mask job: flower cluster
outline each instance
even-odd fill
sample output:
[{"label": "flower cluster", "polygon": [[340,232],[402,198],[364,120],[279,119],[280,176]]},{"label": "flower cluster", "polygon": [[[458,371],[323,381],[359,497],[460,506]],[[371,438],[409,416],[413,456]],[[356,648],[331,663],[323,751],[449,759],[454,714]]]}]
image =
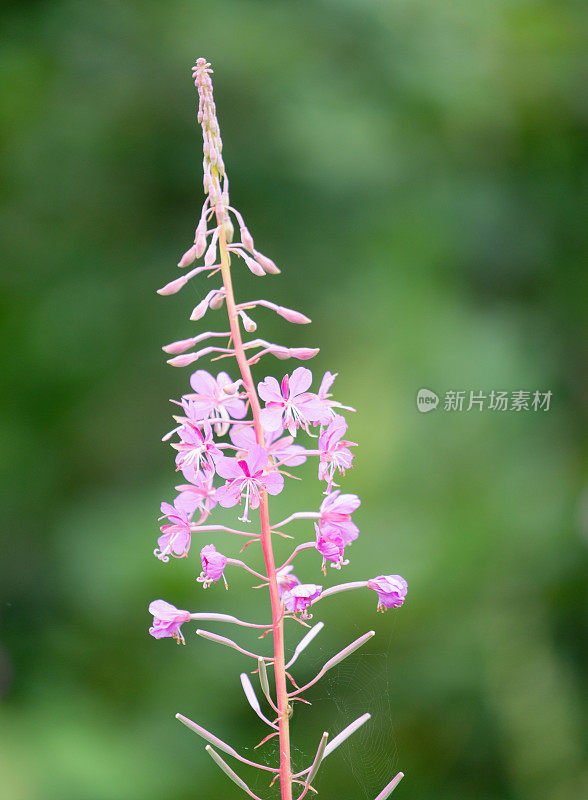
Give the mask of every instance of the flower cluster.
[{"label": "flower cluster", "polygon": [[[229,330],[201,332],[163,347],[172,366],[189,366],[205,356],[234,360],[232,369],[214,374],[199,368],[189,377],[190,391],[174,402],[176,426],[163,437],[175,451],[175,468],[183,480],[172,503],[161,503],[161,531],[154,554],[163,562],[189,555],[192,537],[221,532],[249,538],[246,546],[257,541],[263,551],[265,571],[260,573],[240,559],[223,554],[212,541],[200,548],[201,571],[197,579],[205,589],[222,580],[227,590],[226,568],[242,568],[256,577],[269,592],[271,624],[248,623],[232,615],[181,610],[161,599],[148,606],[155,621],[149,631],[154,638],[170,637],[185,644],[180,625],[191,620],[206,620],[262,629],[273,637],[273,656],[255,655],[224,636],[198,629],[197,634],[257,659],[262,692],[277,715],[274,723],[263,714],[248,675],[240,676],[245,694],[256,714],[271,727],[282,743],[279,768],[267,768],[279,777],[283,800],[292,800],[292,784],[302,784],[301,798],[312,788],[311,782],[328,748],[324,739],[311,768],[295,775],[291,773],[288,725],[294,699],[374,633],[366,634],[330,659],[313,682],[295,691],[287,690],[288,668],[323,626],[318,622],[298,645],[290,661],[285,664],[284,623],[289,618],[307,625],[312,605],[338,592],[367,587],[377,592],[377,610],[402,606],[407,590],[406,580],[395,574],[326,587],[313,582],[303,583],[294,573],[293,561],[300,551],[312,549],[318,553],[316,570],[326,576],[326,563],[338,570],[349,564],[346,552],[360,532],[352,517],[361,504],[357,494],[342,493],[337,480],[353,466],[355,443],[345,439],[348,424],[342,412],[355,410],[333,399],[331,392],[337,374],[326,372],[314,392],[312,370],[300,365],[278,379],[270,375],[255,383],[250,368],[269,353],[279,359],[308,360],[319,351],[312,348],[290,348],[258,338],[243,339],[258,329],[252,315],[260,308],[270,309],[292,324],[307,324],[311,320],[302,313],[266,300],[236,302],[231,281],[231,257],[238,259],[257,277],[280,273],[273,261],[258,251],[240,213],[230,205],[228,184],[208,62],[200,58],[193,71],[199,95],[198,117],[203,133],[205,199],[192,246],[182,256],[178,266],[183,269],[203,257],[204,263],[165,285],[159,292],[164,295],[174,294],[203,271],[210,277],[221,276],[222,286],[211,289],[192,311],[191,320],[201,320],[206,313],[226,307]],[[292,470],[305,464],[315,457],[316,473],[324,496],[313,511],[295,511],[282,521],[271,524],[268,498],[283,492]],[[289,557],[276,568],[272,539],[296,519],[314,535],[297,545]],[[255,796],[212,747],[210,743],[243,761],[233,749],[181,715],[180,719],[207,740],[210,754],[237,784]],[[238,520],[247,526],[256,510],[261,532],[229,527],[209,521],[216,507],[240,509]],[[358,719],[337,737],[338,744],[359,727]],[[267,678],[267,667],[274,668],[275,702]],[[235,226],[239,227],[239,241],[234,242]]]}]

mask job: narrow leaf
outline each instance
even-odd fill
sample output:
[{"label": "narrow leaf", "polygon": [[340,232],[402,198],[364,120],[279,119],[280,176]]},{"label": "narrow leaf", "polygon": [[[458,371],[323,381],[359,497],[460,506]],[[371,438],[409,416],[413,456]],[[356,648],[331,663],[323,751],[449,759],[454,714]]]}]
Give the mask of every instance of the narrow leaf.
[{"label": "narrow leaf", "polygon": [[394,790],[398,785],[404,776],[403,772],[399,772],[394,778],[382,791],[374,800],[385,800],[391,795]]}]

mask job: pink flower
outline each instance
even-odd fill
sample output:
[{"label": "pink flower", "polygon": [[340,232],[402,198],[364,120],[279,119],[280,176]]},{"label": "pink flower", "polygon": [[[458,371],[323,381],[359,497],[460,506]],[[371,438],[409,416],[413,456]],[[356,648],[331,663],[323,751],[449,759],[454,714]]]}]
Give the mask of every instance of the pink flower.
[{"label": "pink flower", "polygon": [[407,591],[407,583],[404,578],[398,575],[380,575],[368,581],[367,584],[368,588],[375,590],[378,595],[378,603],[377,610],[382,612],[386,608],[395,608],[399,607],[403,604]]},{"label": "pink flower", "polygon": [[216,498],[219,504],[226,508],[235,506],[244,496],[245,500],[244,514],[239,520],[248,521],[248,508],[255,509],[259,506],[259,490],[264,490],[273,495],[277,495],[282,491],[284,483],[283,476],[275,470],[266,471],[268,467],[268,458],[267,451],[258,445],[254,445],[249,450],[245,459],[240,459],[221,457],[216,461],[216,470],[218,475],[226,479],[227,483],[216,491]]},{"label": "pink flower", "polygon": [[153,626],[149,628],[149,633],[156,639],[167,637],[171,637],[175,639],[178,644],[185,644],[185,640],[181,632],[181,624],[190,619],[190,612],[183,610],[179,610],[174,606],[161,599],[150,602],[149,609],[149,613],[154,616]]},{"label": "pink flower", "polygon": [[344,560],[344,549],[347,543],[343,539],[341,535],[333,531],[327,536],[322,534],[319,526],[315,522],[316,540],[316,548],[323,557],[322,568],[323,573],[326,574],[326,560],[330,561],[334,568],[339,569],[343,566],[349,564],[348,560]]},{"label": "pink flower", "polygon": [[189,421],[178,429],[180,443],[172,443],[172,447],[178,451],[176,458],[176,469],[182,471],[186,479],[192,482],[197,482],[201,475],[201,470],[205,474],[214,471],[214,459],[222,454],[214,443],[211,426],[208,422],[201,423],[203,427],[203,433],[197,424]]},{"label": "pink flower", "polygon": [[[292,467],[305,463],[307,457],[303,446],[293,444],[293,436],[281,436],[281,429],[273,431],[264,431],[265,447],[269,455],[282,464]],[[232,442],[241,449],[247,451],[257,442],[253,426],[233,426],[229,434]]]},{"label": "pink flower", "polygon": [[216,491],[213,484],[213,472],[202,473],[198,476],[191,476],[192,482],[187,484],[176,486],[176,489],[181,492],[182,500],[182,505],[189,505],[193,508],[191,513],[198,509],[202,516],[199,522],[210,513],[216,504],[216,499],[215,497]]},{"label": "pink flower", "polygon": [[322,591],[322,586],[311,584],[300,584],[282,594],[282,602],[285,608],[288,613],[301,613],[301,617],[305,619],[311,618],[307,611],[312,602],[319,597]]},{"label": "pink flower", "polygon": [[329,421],[328,409],[323,401],[319,400],[316,395],[307,391],[312,382],[312,373],[308,368],[299,367],[293,371],[292,376],[285,375],[281,384],[273,377],[268,377],[258,385],[259,396],[265,401],[266,407],[261,413],[261,422],[264,428],[271,431],[286,428],[292,436],[296,436],[296,430],[301,427],[308,432],[309,422]]},{"label": "pink flower", "polygon": [[280,598],[282,598],[285,593],[301,583],[299,579],[292,573],[294,566],[290,564],[277,571],[277,581]]},{"label": "pink flower", "polygon": [[180,493],[176,498],[173,505],[165,502],[161,504],[162,519],[167,518],[170,523],[160,526],[162,534],[158,539],[158,547],[154,551],[154,555],[162,561],[168,563],[170,555],[177,558],[186,556],[190,548],[191,538],[190,522],[192,513],[196,507],[193,500],[185,493]]},{"label": "pink flower", "polygon": [[227,562],[227,558],[222,553],[218,552],[214,544],[210,544],[203,547],[200,553],[203,571],[197,580],[203,584],[203,588],[208,588],[212,583],[217,581],[222,577],[225,583],[226,588],[229,588],[223,573]]},{"label": "pink flower", "polygon": [[227,422],[217,422],[214,429],[218,435],[223,435],[228,431],[230,419],[243,419],[246,414],[246,403],[239,398],[239,394],[227,372],[220,372],[216,379],[209,373],[204,370],[198,370],[190,377],[190,383],[195,394],[186,396],[189,408],[188,416],[198,421],[210,418],[221,418]]},{"label": "pink flower", "polygon": [[361,502],[357,495],[351,494],[340,494],[339,489],[326,496],[320,507],[319,527],[323,537],[328,538],[335,536],[340,536],[345,546],[358,538],[359,531],[357,525],[351,521],[351,514],[360,506]]},{"label": "pink flower", "polygon": [[352,442],[341,439],[347,429],[347,423],[342,416],[334,414],[331,422],[326,429],[321,432],[318,442],[318,448],[320,452],[320,458],[318,470],[318,479],[327,481],[327,492],[330,492],[334,483],[334,476],[336,471],[344,475],[346,469],[351,468],[353,459],[353,455],[349,449],[350,446],[357,446]]}]

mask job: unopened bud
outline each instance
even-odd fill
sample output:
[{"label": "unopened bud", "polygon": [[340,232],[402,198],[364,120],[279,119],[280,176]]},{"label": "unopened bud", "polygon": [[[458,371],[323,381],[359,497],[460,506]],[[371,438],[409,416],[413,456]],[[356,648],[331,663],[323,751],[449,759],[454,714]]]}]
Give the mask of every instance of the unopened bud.
[{"label": "unopened bud", "polygon": [[249,333],[255,332],[257,328],[255,321],[248,316],[245,311],[241,310],[239,313],[241,317],[245,331]]},{"label": "unopened bud", "polygon": [[224,221],[223,224],[226,240],[228,243],[232,243],[234,236],[234,227],[231,221],[229,216],[227,216]]},{"label": "unopened bud", "polygon": [[169,354],[178,354],[183,352],[191,347],[195,344],[195,340],[192,338],[189,339],[181,340],[174,342],[162,347],[163,351]]},{"label": "unopened bud", "polygon": [[206,252],[204,259],[204,263],[206,267],[211,267],[214,263],[216,259],[217,248],[216,245],[216,236],[211,242],[210,246]]},{"label": "unopened bud", "polygon": [[300,324],[306,324],[311,322],[311,319],[301,313],[291,309],[281,306],[276,307],[276,312],[281,316],[290,322]]},{"label": "unopened bud", "polygon": [[214,295],[210,301],[209,305],[212,310],[217,310],[221,308],[224,300],[224,292],[219,292]]},{"label": "unopened bud", "polygon": [[196,246],[192,245],[183,255],[178,263],[178,267],[182,267],[181,268],[189,266],[195,261],[198,256]]},{"label": "unopened bud", "polygon": [[276,264],[271,259],[255,250],[254,255],[256,260],[261,266],[266,273],[275,274],[280,274],[280,271]]},{"label": "unopened bud", "polygon": [[190,321],[196,321],[202,318],[208,309],[209,305],[209,297],[207,296],[201,301],[197,305],[193,310],[190,316]]},{"label": "unopened bud", "polygon": [[187,282],[187,276],[183,275],[181,277],[170,282],[161,288],[157,290],[157,293],[161,295],[169,295],[177,293]]},{"label": "unopened bud", "polygon": [[296,358],[300,360],[307,360],[312,358],[318,354],[320,348],[308,348],[303,347],[299,348],[289,348],[290,356]]},{"label": "unopened bud", "polygon": [[241,255],[250,271],[257,276],[261,277],[265,276],[265,272],[259,263],[255,260],[246,254],[241,251]]},{"label": "unopened bud", "polygon": [[179,355],[171,359],[167,359],[167,363],[175,367],[182,367],[187,366],[195,361],[199,358],[198,354],[192,353],[188,354]]},{"label": "unopened bud", "polygon": [[241,241],[243,245],[249,252],[254,253],[254,240],[246,226],[240,226],[240,231]]},{"label": "unopened bud", "polygon": [[194,246],[197,258],[200,258],[206,250],[207,242],[207,238],[205,232],[199,228],[196,232],[195,242]]}]

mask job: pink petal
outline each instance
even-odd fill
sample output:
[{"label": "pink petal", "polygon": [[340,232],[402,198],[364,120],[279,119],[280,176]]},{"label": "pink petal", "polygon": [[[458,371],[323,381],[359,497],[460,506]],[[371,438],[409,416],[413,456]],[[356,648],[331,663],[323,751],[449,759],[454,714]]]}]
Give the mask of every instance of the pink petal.
[{"label": "pink petal", "polygon": [[283,398],[279,383],[274,377],[270,376],[258,384],[258,395],[266,402],[270,402],[270,401],[283,403]]},{"label": "pink petal", "polygon": [[277,472],[271,472],[259,481],[270,495],[276,495],[280,493],[284,486],[284,476]]},{"label": "pink petal", "polygon": [[190,378],[190,384],[194,391],[195,392],[210,398],[214,398],[217,390],[217,383],[211,374],[204,370],[197,370]]},{"label": "pink petal", "polygon": [[216,466],[216,471],[219,476],[229,480],[243,478],[243,471],[235,458],[228,458],[223,456],[217,459],[215,466]]},{"label": "pink petal", "polygon": [[265,448],[255,444],[249,448],[246,460],[251,476],[255,475],[263,469],[267,465],[268,459],[267,452]]},{"label": "pink petal", "polygon": [[260,413],[260,420],[263,428],[269,431],[274,431],[281,430],[283,426],[283,407],[273,407],[267,408],[267,407]]},{"label": "pink petal", "polygon": [[308,368],[302,367],[297,367],[292,373],[290,377],[290,397],[306,392],[309,388],[312,382],[312,372]]}]

